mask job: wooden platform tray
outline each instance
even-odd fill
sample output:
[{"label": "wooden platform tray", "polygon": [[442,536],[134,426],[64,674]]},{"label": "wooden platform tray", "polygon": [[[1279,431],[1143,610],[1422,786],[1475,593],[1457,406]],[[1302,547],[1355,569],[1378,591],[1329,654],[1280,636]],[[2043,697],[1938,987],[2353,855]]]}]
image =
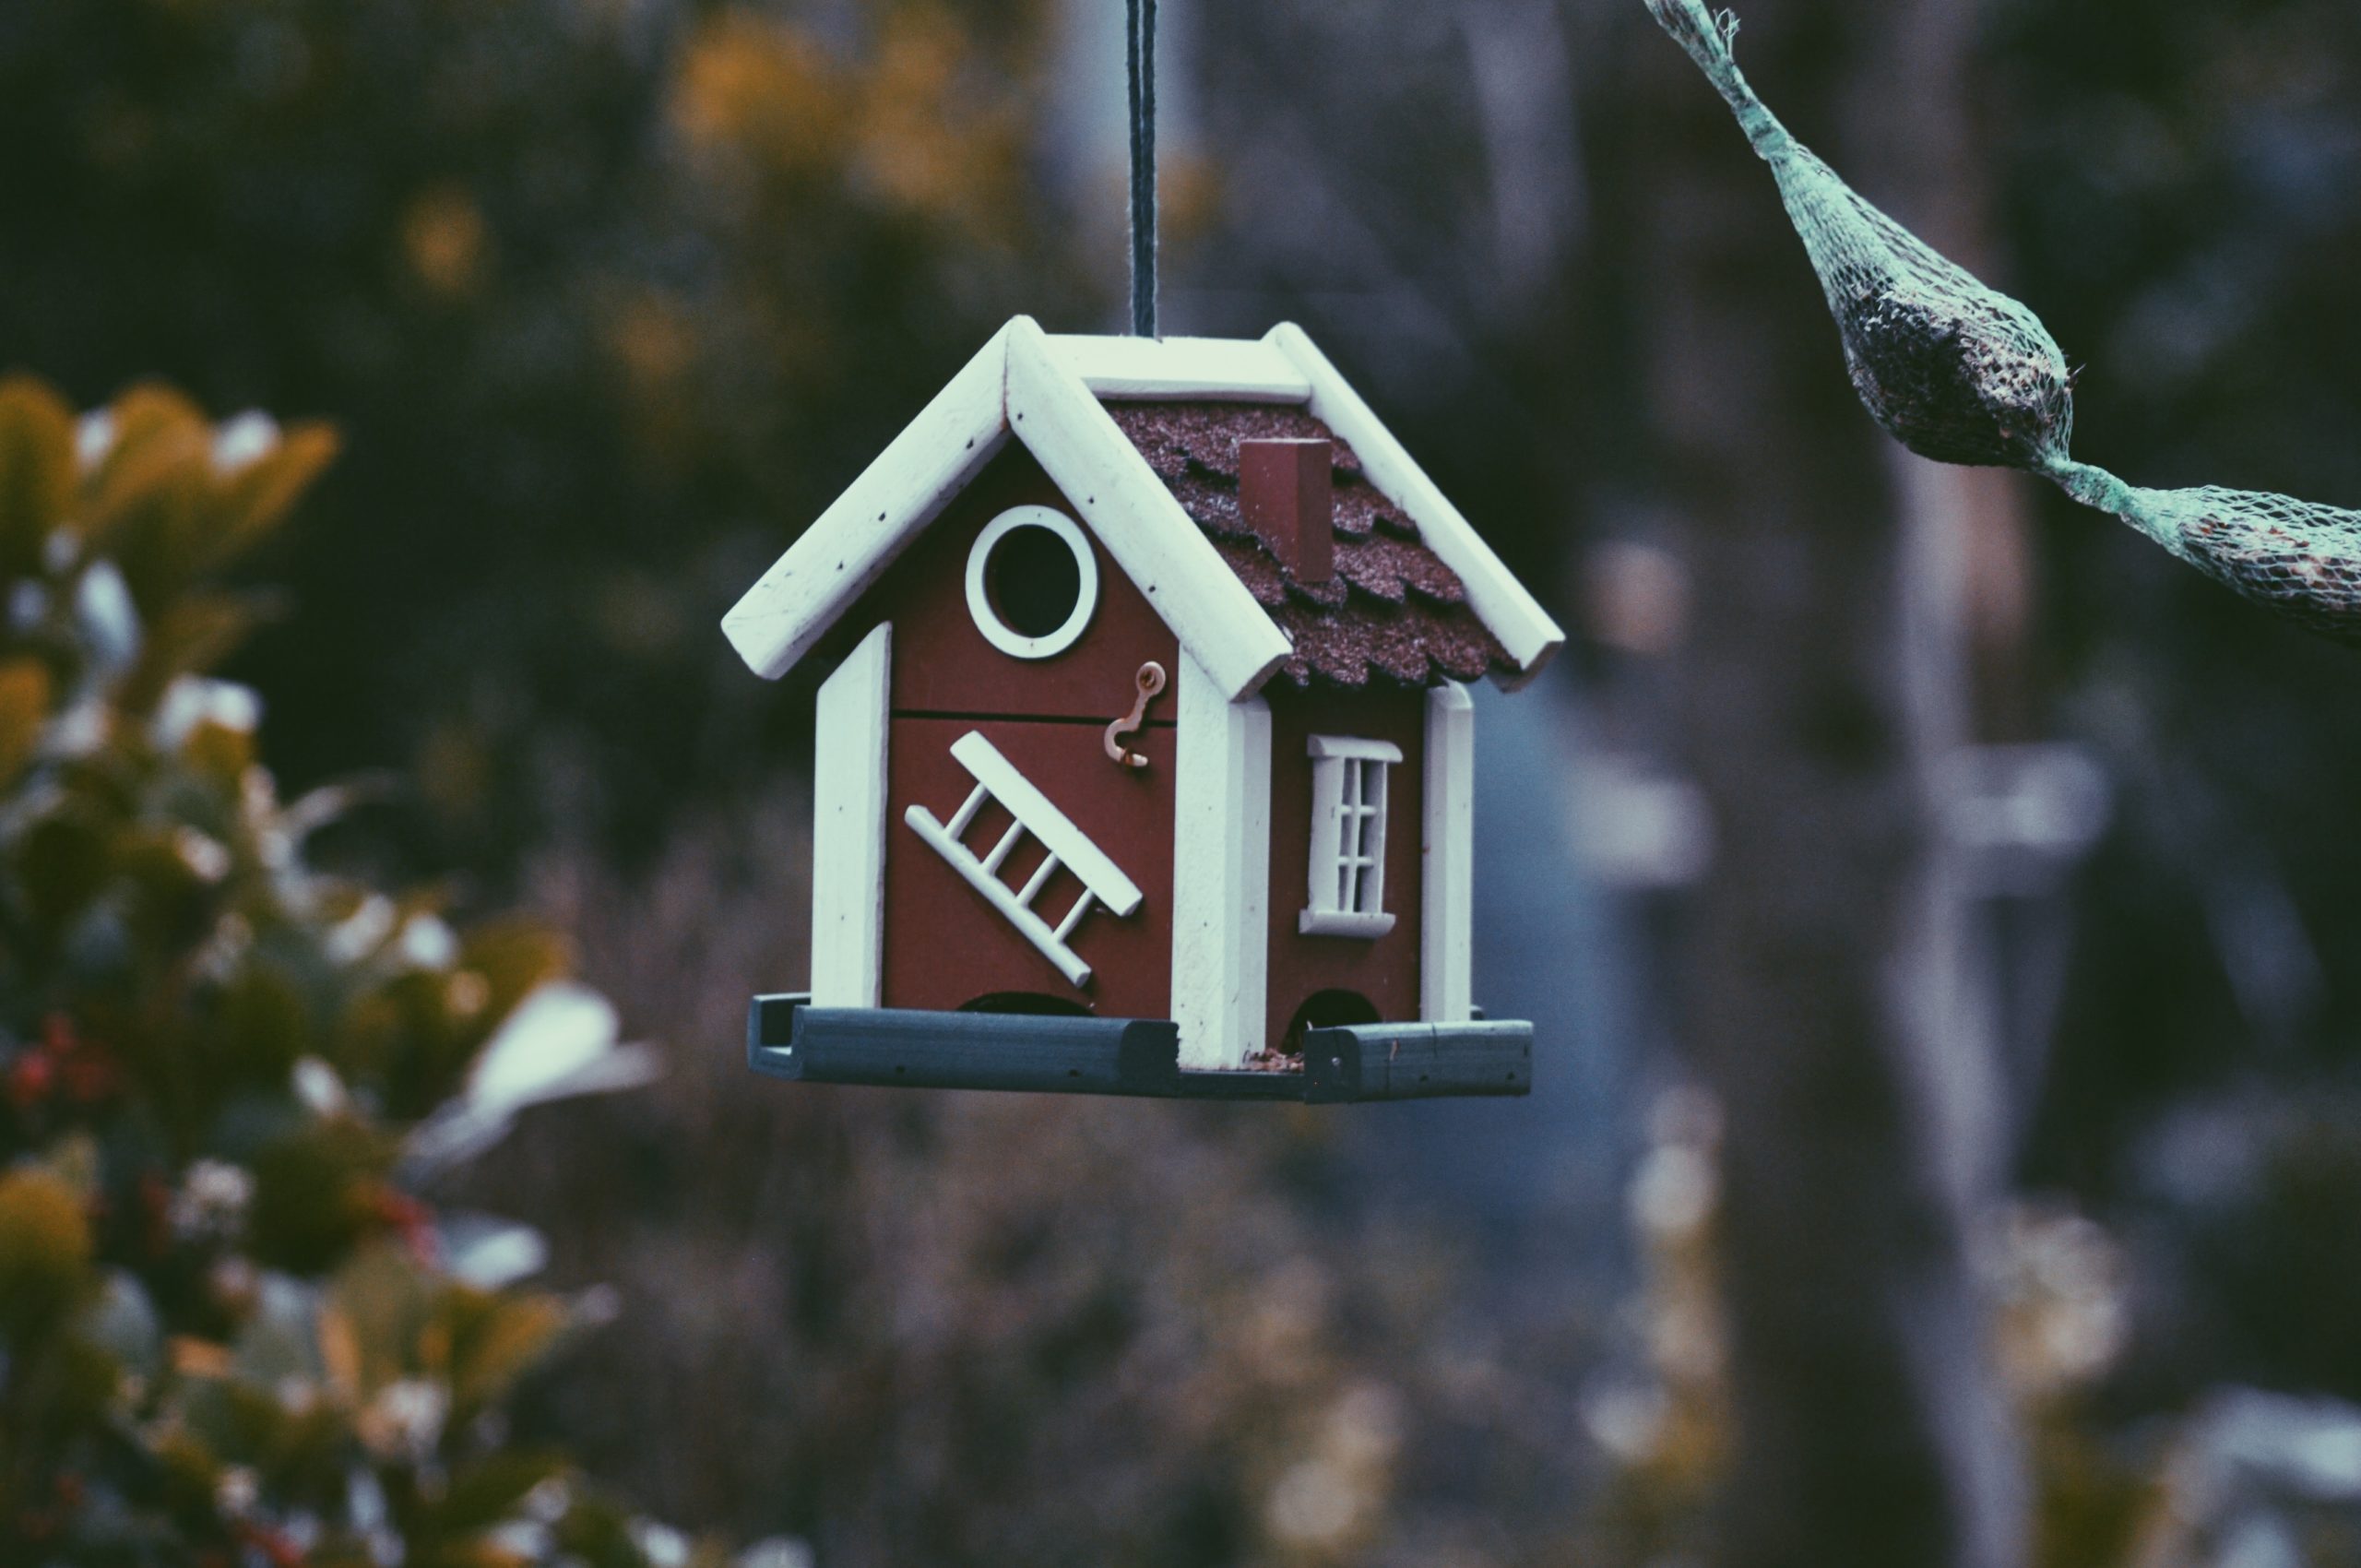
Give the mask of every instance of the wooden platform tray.
[{"label": "wooden platform tray", "polygon": [[1179,1027],[1171,1021],[896,1010],[813,1008],[801,993],[755,996],[749,1009],[748,1062],[755,1072],[790,1081],[819,1084],[1111,1095],[1144,1098],[1335,1104],[1458,1097],[1522,1097],[1530,1092],[1532,1025],[1522,1021],[1354,1026],[1307,1031],[1303,1072],[1194,1071],[1178,1067]]}]

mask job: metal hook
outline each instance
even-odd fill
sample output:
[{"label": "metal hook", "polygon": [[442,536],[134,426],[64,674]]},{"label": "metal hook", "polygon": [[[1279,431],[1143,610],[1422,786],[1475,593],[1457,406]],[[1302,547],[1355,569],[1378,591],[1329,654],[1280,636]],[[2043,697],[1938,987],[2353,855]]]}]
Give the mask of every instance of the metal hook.
[{"label": "metal hook", "polygon": [[1168,676],[1160,664],[1151,660],[1141,665],[1135,676],[1136,699],[1129,714],[1109,724],[1103,741],[1108,756],[1118,765],[1132,769],[1146,769],[1150,758],[1129,748],[1124,742],[1143,728],[1149,705],[1166,689]]}]

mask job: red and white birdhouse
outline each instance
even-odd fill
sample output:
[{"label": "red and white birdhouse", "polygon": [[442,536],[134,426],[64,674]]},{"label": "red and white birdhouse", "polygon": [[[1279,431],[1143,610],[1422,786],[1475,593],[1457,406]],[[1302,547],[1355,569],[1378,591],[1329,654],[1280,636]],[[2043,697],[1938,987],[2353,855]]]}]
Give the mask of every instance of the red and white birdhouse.
[{"label": "red and white birdhouse", "polygon": [[809,1080],[1342,1099],[1525,1090],[1531,1027],[1481,1021],[1470,992],[1472,707],[1464,683],[1522,683],[1562,645],[1560,631],[1299,329],[1284,324],[1258,341],[1050,336],[1022,316],[1000,331],[727,614],[723,630],[756,674],[775,679],[810,659],[834,664],[818,695],[811,992],[756,1000],[749,1050],[763,1071]]}]

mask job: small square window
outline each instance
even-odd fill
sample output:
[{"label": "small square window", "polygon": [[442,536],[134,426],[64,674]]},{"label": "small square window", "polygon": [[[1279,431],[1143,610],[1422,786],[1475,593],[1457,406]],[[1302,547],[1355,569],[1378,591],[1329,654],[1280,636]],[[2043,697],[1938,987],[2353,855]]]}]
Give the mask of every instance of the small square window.
[{"label": "small square window", "polygon": [[1384,742],[1312,735],[1307,747],[1312,761],[1313,801],[1311,826],[1309,901],[1298,922],[1301,933],[1372,939],[1390,932],[1394,921],[1383,904],[1389,769],[1403,759],[1399,748]]}]

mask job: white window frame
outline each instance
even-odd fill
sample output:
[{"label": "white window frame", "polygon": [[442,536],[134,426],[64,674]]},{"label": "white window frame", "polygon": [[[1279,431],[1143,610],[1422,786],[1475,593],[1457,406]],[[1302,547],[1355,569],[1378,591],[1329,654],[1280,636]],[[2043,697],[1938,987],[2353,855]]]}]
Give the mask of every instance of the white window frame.
[{"label": "white window frame", "polygon": [[1359,738],[1311,735],[1306,747],[1312,763],[1312,806],[1310,838],[1308,905],[1299,918],[1300,934],[1374,939],[1392,932],[1395,917],[1383,909],[1390,769],[1405,760],[1401,748],[1388,742]]}]

